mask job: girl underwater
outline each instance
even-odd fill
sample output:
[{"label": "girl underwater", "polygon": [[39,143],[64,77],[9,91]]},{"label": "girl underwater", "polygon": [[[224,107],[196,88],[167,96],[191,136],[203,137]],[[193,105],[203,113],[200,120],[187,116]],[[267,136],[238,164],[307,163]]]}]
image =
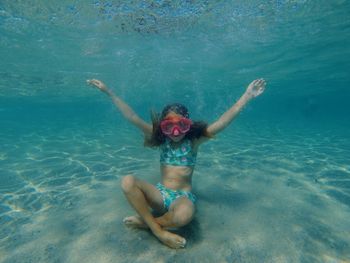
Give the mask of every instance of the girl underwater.
[{"label": "girl underwater", "polygon": [[[196,161],[197,152],[200,145],[208,140],[228,126],[246,104],[252,99],[262,94],[265,89],[266,83],[264,79],[259,79],[252,81],[238,101],[215,121],[211,124],[191,120],[187,108],[179,103],[168,105],[163,109],[161,115],[152,114],[152,125],[141,119],[122,99],[117,96],[100,80],[93,79],[86,82],[108,95],[126,119],[136,126],[144,133],[146,146],[160,148],[160,156],[161,182],[155,186],[142,180],[136,178],[132,175],[128,175],[122,178],[121,186],[127,199],[138,215],[126,217],[123,221],[126,225],[139,228],[148,228],[163,244],[176,249],[185,247],[187,241],[182,237],[167,230],[171,228],[177,228],[187,225],[194,218],[196,197],[192,192],[192,177]],[[152,210],[162,216],[156,217],[152,214]]]}]

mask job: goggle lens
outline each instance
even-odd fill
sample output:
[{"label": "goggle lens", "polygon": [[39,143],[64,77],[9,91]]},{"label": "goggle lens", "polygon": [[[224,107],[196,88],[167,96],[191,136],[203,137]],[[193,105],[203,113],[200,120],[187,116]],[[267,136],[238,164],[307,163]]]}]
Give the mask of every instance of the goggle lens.
[{"label": "goggle lens", "polygon": [[176,129],[181,133],[185,133],[189,130],[192,123],[192,121],[186,118],[182,118],[178,119],[167,119],[162,121],[160,127],[161,125],[161,129],[164,134],[169,135],[173,134]]}]

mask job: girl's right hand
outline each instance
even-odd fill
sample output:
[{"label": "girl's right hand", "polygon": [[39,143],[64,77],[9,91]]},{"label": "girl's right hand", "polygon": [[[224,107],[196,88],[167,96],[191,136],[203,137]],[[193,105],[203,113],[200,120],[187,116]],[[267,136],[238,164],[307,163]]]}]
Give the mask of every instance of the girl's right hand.
[{"label": "girl's right hand", "polygon": [[94,86],[99,89],[99,90],[108,94],[110,93],[110,91],[106,85],[101,81],[96,79],[92,79],[90,80],[86,80],[87,84]]}]

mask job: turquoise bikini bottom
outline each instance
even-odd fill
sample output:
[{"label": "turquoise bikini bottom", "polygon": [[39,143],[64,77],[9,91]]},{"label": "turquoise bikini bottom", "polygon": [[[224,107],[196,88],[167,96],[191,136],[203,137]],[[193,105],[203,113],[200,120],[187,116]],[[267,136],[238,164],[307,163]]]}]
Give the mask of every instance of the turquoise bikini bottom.
[{"label": "turquoise bikini bottom", "polygon": [[177,198],[179,198],[184,196],[187,197],[195,205],[196,199],[195,195],[190,192],[181,190],[173,190],[165,187],[163,184],[159,183],[156,186],[156,187],[160,192],[162,196],[163,200],[164,206],[168,211],[170,206]]}]

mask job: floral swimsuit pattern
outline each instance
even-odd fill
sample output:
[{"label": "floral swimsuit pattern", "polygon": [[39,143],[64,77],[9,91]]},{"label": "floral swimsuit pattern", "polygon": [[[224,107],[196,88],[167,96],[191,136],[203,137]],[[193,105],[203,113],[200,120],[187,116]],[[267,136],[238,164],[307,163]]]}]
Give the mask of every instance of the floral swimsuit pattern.
[{"label": "floral swimsuit pattern", "polygon": [[160,163],[162,164],[178,166],[194,166],[196,162],[196,158],[197,154],[193,149],[191,140],[185,139],[184,141],[181,145],[175,148],[171,147],[170,140],[167,138],[165,142],[160,148],[161,151],[160,156]]},{"label": "floral swimsuit pattern", "polygon": [[[168,138],[167,138],[164,144],[160,148],[160,163],[165,165],[182,166],[194,166],[196,162],[196,158],[197,154],[193,149],[191,140],[185,139],[182,144],[175,148],[172,147]],[[167,188],[159,182],[156,186],[162,195],[164,206],[168,211],[170,206],[176,199],[184,196],[188,198],[193,204],[196,202],[196,198],[194,194],[190,192],[181,190],[175,190]]]},{"label": "floral swimsuit pattern", "polygon": [[173,190],[165,187],[163,184],[159,183],[156,186],[156,187],[160,192],[161,194],[163,199],[163,203],[166,210],[169,210],[170,205],[177,199],[184,196],[185,197],[187,197],[194,205],[196,201],[196,198],[194,194],[190,192],[181,190]]}]

